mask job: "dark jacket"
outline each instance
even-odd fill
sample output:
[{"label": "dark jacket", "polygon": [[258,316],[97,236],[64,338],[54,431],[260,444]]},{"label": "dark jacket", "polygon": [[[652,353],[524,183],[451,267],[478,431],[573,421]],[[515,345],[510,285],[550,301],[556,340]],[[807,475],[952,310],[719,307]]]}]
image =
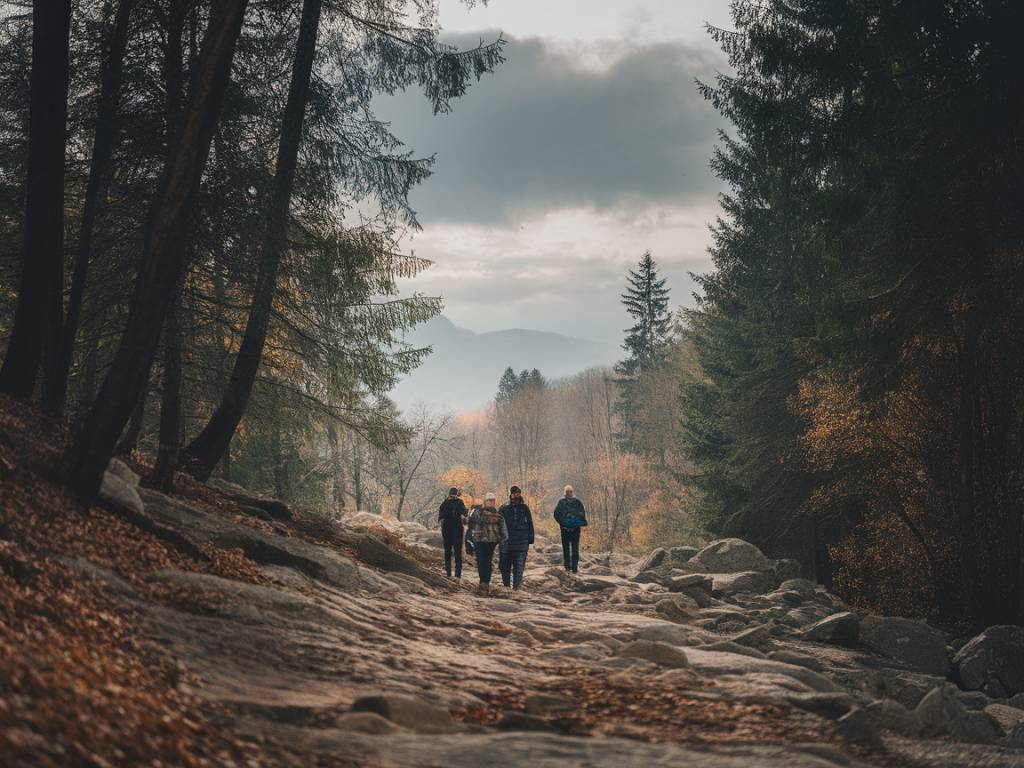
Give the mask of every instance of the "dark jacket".
[{"label": "dark jacket", "polygon": [[502,551],[512,552],[528,550],[529,545],[534,544],[534,528],[531,511],[525,503],[514,504],[510,502],[500,508],[499,513],[504,520],[508,531],[508,541],[502,545]]},{"label": "dark jacket", "polygon": [[554,520],[563,528],[577,528],[587,526],[586,512],[583,504],[578,498],[572,497],[573,498],[563,497],[557,504],[554,513]]},{"label": "dark jacket", "polygon": [[457,497],[449,497],[439,506],[438,520],[441,524],[443,529],[461,531],[464,520],[467,514],[467,510],[463,501]]},{"label": "dark jacket", "polygon": [[506,523],[497,510],[483,508],[474,510],[469,519],[466,541],[474,544],[481,543],[502,543],[508,540],[508,533]]}]

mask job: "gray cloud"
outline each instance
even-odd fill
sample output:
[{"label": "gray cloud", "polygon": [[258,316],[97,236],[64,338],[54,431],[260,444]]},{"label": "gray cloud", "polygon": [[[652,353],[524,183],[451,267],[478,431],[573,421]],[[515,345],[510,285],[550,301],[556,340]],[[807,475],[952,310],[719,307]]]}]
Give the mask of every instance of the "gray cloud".
[{"label": "gray cloud", "polygon": [[[557,208],[587,207],[599,210],[640,211],[652,205],[682,205],[712,201],[719,186],[707,167],[721,119],[696,91],[693,78],[710,79],[722,64],[720,57],[708,50],[675,43],[636,47],[613,45],[574,50],[555,47],[535,37],[508,41],[506,62],[455,103],[452,114],[433,117],[423,97],[413,92],[377,99],[378,116],[391,122],[394,133],[419,155],[437,154],[435,175],[413,192],[412,201],[423,223],[453,222],[507,224]],[[580,66],[580,58],[612,60],[605,68]],[[453,40],[456,45],[470,46],[494,33]]]}]

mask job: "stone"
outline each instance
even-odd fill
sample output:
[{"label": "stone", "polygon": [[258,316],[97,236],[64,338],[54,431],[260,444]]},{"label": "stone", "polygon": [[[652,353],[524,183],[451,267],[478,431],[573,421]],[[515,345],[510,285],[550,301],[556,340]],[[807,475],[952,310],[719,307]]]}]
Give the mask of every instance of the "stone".
[{"label": "stone", "polygon": [[988,705],[984,708],[984,712],[998,725],[1004,737],[1012,736],[1016,730],[1024,728],[1024,710],[1003,704],[993,703]]},{"label": "stone", "polygon": [[796,592],[805,598],[811,598],[815,597],[817,586],[815,583],[803,578],[789,578],[781,582],[778,587],[779,591],[791,591]]},{"label": "stone", "polygon": [[239,485],[217,478],[212,478],[207,481],[207,485],[219,491],[229,498],[241,504],[262,509],[269,514],[276,520],[287,521],[292,519],[291,511],[284,502],[252,492]]},{"label": "stone", "polygon": [[695,631],[676,624],[665,622],[657,622],[641,628],[636,631],[632,639],[639,640],[647,640],[666,643],[679,646],[691,645],[698,641],[698,635]]},{"label": "stone", "polygon": [[538,716],[525,713],[511,712],[504,712],[496,725],[497,729],[505,731],[516,731],[549,732],[555,730],[554,726],[546,720]]},{"label": "stone", "polygon": [[757,594],[764,594],[774,589],[774,580],[771,574],[758,571],[742,571],[744,572],[715,573],[711,574],[713,584],[712,595],[729,595],[746,592]]},{"label": "stone", "polygon": [[657,548],[649,553],[645,559],[637,566],[637,572],[640,573],[660,566],[665,563],[668,553],[664,548]]},{"label": "stone", "polygon": [[889,698],[898,702],[908,709],[914,709],[928,692],[947,683],[944,677],[911,672],[885,669],[877,671],[873,677],[874,689],[871,693],[880,698]]},{"label": "stone", "polygon": [[1024,627],[1012,625],[997,625],[988,628],[972,639],[958,651],[953,660],[957,675],[963,687],[969,690],[982,690],[990,683],[998,683],[1008,696],[1024,691]]},{"label": "stone", "polygon": [[677,647],[667,643],[649,640],[637,640],[628,644],[618,651],[617,655],[624,658],[631,658],[640,659],[652,662],[658,665],[673,668],[689,668],[689,662],[685,653]]},{"label": "stone", "polygon": [[813,624],[804,631],[803,636],[805,640],[843,645],[856,645],[860,639],[860,626],[862,618],[859,614],[848,612],[841,612],[827,617]]},{"label": "stone", "polygon": [[779,662],[798,665],[817,672],[822,672],[824,667],[818,659],[796,652],[783,649],[772,651],[768,653],[768,658]]},{"label": "stone", "polygon": [[666,598],[658,601],[655,605],[655,610],[666,619],[675,623],[684,624],[699,616],[695,603],[679,595],[676,595],[671,598]]},{"label": "stone", "polygon": [[787,701],[792,705],[830,720],[836,720],[844,716],[855,708],[855,702],[850,696],[844,693],[810,693],[806,694],[797,694],[787,697]]},{"label": "stone", "polygon": [[792,580],[796,580],[801,574],[802,570],[802,566],[798,560],[785,558],[787,559],[780,559],[775,561],[772,569],[777,579],[781,581]]},{"label": "stone", "polygon": [[712,597],[708,591],[702,588],[693,587],[689,587],[681,590],[676,594],[684,595],[695,602],[699,608],[703,609],[711,607],[717,603]]},{"label": "stone", "polygon": [[966,709],[958,698],[956,686],[946,683],[925,695],[914,711],[922,726],[921,735],[928,738],[943,735],[948,735],[957,741],[969,743],[992,743],[1002,735],[996,722],[986,712],[972,712]]},{"label": "stone", "polygon": [[671,592],[680,592],[690,589],[701,589],[710,593],[712,589],[712,578],[704,574],[684,574],[686,575],[673,576],[667,579],[665,585]]},{"label": "stone", "polygon": [[869,703],[865,709],[878,728],[896,733],[899,735],[912,738],[920,736],[922,725],[918,715],[895,700],[886,698]]},{"label": "stone", "polygon": [[769,631],[768,627],[760,625],[745,630],[736,635],[731,638],[731,642],[744,646],[756,649],[763,653],[767,653],[773,649],[776,644]]},{"label": "stone", "polygon": [[731,641],[724,640],[710,643],[702,647],[701,649],[736,654],[758,659],[767,659],[766,654],[757,649],[739,644]]},{"label": "stone", "polygon": [[867,616],[860,622],[860,639],[862,643],[883,656],[902,662],[911,670],[944,677],[949,673],[950,663],[946,654],[945,639],[939,631],[922,622],[896,617]]},{"label": "stone", "polygon": [[858,707],[836,720],[836,729],[843,738],[852,743],[867,746],[877,750],[884,750],[884,744],[881,738],[878,727],[871,715],[862,708]]},{"label": "stone", "polygon": [[382,735],[394,733],[400,730],[398,725],[373,712],[346,712],[339,716],[335,722],[335,727],[341,730],[373,735]]},{"label": "stone", "polygon": [[138,488],[140,481],[140,476],[124,462],[116,458],[111,458],[106,469],[106,471],[111,473],[121,479],[130,486],[134,488]]},{"label": "stone", "polygon": [[98,495],[98,501],[101,506],[112,511],[126,513],[137,516],[145,515],[145,507],[137,489],[118,475],[110,471],[105,471],[102,480]]},{"label": "stone", "polygon": [[456,725],[447,708],[410,696],[388,693],[366,696],[356,700],[351,707],[351,712],[368,712],[376,714],[397,725],[419,733],[432,734],[450,733],[456,730]]},{"label": "stone", "polygon": [[1011,697],[1006,701],[1007,705],[1021,709],[1024,709],[1024,693],[1020,693]]},{"label": "stone", "polygon": [[701,550],[689,561],[696,564],[713,573],[733,573],[749,571],[766,572],[772,570],[772,562],[755,546],[739,538],[731,538],[715,541]]},{"label": "stone", "polygon": [[698,547],[682,546],[674,547],[669,550],[669,557],[673,562],[685,564],[699,552]]}]

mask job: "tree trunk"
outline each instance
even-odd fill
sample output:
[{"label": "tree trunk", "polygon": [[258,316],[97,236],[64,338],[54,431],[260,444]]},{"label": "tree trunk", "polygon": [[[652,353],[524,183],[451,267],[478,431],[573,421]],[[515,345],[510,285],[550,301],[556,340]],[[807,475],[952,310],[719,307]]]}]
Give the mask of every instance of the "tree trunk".
[{"label": "tree trunk", "polygon": [[129,454],[136,449],[143,427],[145,416],[145,407],[149,389],[149,379],[147,373],[147,378],[132,410],[128,425],[116,448],[116,452],[123,454]]},{"label": "tree trunk", "polygon": [[[164,332],[164,371],[159,428],[158,451],[152,477],[153,486],[167,493],[173,491],[175,471],[181,446],[182,416],[182,345],[180,319],[180,285],[175,285],[173,290],[175,298],[166,318]],[[184,74],[182,45],[185,20],[188,4],[187,0],[175,0],[171,3],[167,24],[167,37],[164,58],[166,140],[168,156],[172,153],[179,133]]]},{"label": "tree trunk", "polygon": [[43,405],[48,412],[56,412],[55,375],[63,316],[64,172],[69,65],[70,0],[35,0],[33,4],[33,31],[29,115],[29,137],[24,236],[19,292],[13,327],[0,374],[0,391],[22,399],[33,395],[41,361],[45,363]]},{"label": "tree trunk", "polygon": [[187,471],[198,479],[205,481],[224,452],[246,409],[257,375],[266,338],[280,263],[287,247],[289,210],[301,139],[303,122],[315,52],[322,0],[304,0],[289,91],[283,118],[272,190],[266,214],[266,227],[263,240],[259,270],[247,324],[231,377],[221,402],[208,423],[186,450],[188,457]]},{"label": "tree trunk", "polygon": [[83,215],[71,281],[66,319],[63,328],[53,387],[54,407],[61,413],[65,407],[69,372],[71,367],[87,277],[95,222],[105,196],[109,163],[116,142],[118,130],[117,115],[119,106],[123,64],[128,35],[129,20],[134,0],[120,0],[108,41],[105,46],[100,82],[100,90],[90,166],[83,205]]},{"label": "tree trunk", "polygon": [[173,490],[175,470],[181,445],[182,421],[182,342],[179,318],[180,300],[168,313],[165,326],[164,339],[164,370],[159,429],[159,446],[152,477],[153,487],[168,493]]},{"label": "tree trunk", "polygon": [[185,245],[197,193],[221,110],[237,42],[240,35],[247,0],[223,0],[212,7],[178,141],[165,170],[147,228],[142,267],[137,280],[126,327],[113,362],[82,429],[78,431],[69,453],[73,486],[84,499],[94,498],[117,438],[147,378],[176,286],[180,284],[187,261]]}]

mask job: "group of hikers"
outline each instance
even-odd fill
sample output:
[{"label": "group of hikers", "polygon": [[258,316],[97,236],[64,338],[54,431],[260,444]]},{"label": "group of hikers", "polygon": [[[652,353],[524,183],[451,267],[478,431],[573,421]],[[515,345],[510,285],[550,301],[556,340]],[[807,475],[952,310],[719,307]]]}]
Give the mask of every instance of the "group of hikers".
[{"label": "group of hikers", "polygon": [[[445,568],[448,577],[454,577],[461,580],[463,545],[469,555],[475,556],[479,580],[478,592],[489,595],[495,549],[499,554],[499,570],[503,586],[517,591],[521,588],[528,552],[535,539],[533,517],[519,486],[512,486],[509,491],[509,501],[497,509],[495,493],[487,492],[481,505],[468,512],[457,487],[452,487],[439,508],[438,516],[443,538]],[[560,527],[564,566],[567,573],[578,573],[581,528],[587,525],[586,513],[583,503],[576,497],[572,485],[565,485],[563,496],[555,507],[554,518]]]}]

